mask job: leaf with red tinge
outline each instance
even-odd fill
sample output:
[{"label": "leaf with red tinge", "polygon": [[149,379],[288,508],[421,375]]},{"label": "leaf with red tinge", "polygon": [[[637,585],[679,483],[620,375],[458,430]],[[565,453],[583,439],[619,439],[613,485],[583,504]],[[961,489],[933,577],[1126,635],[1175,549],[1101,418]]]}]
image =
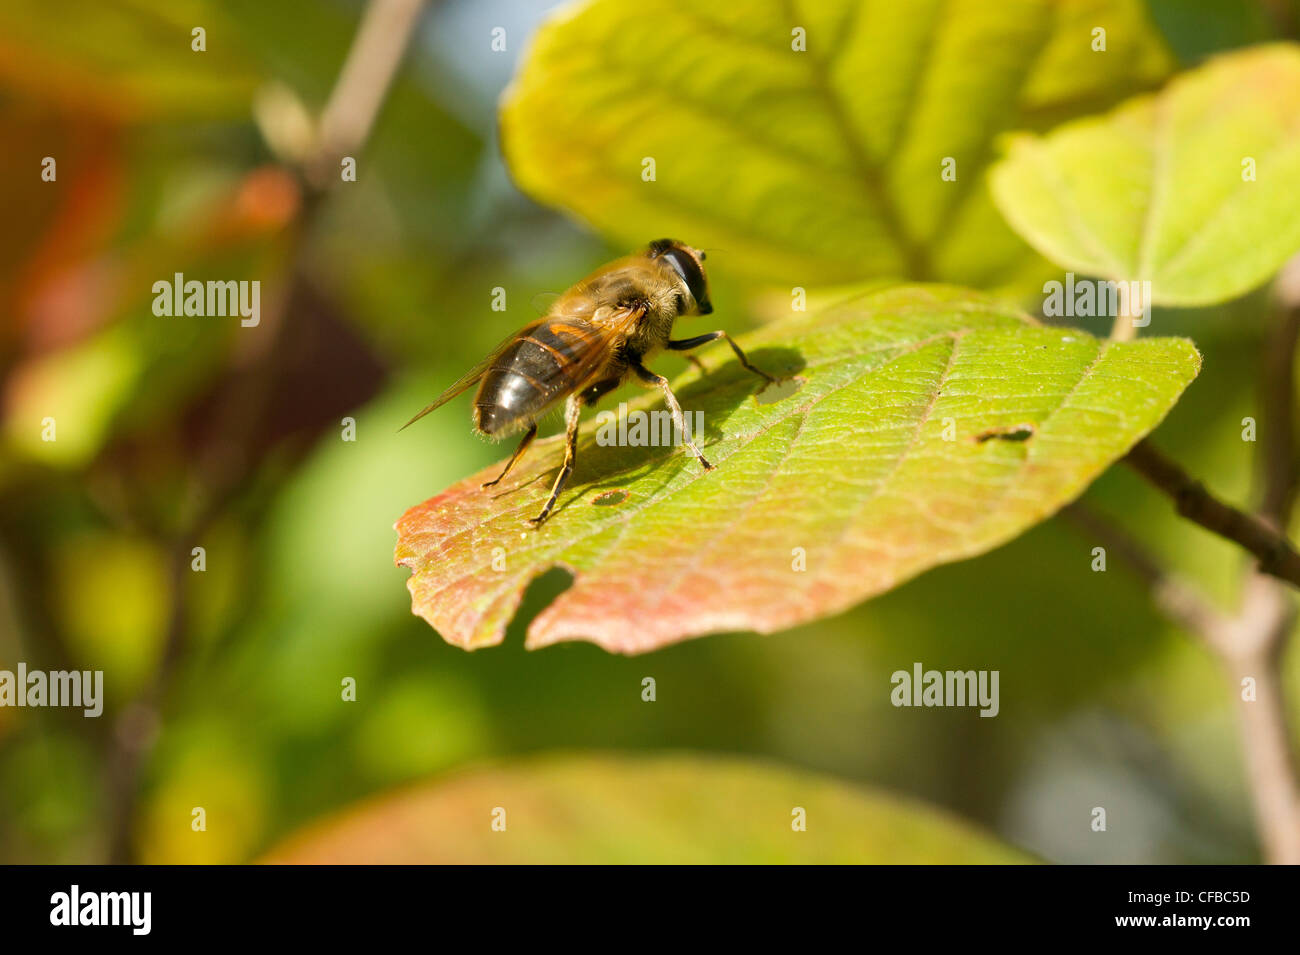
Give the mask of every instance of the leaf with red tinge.
[{"label": "leaf with red tinge", "polygon": [[[957,288],[926,286],[869,291],[820,312],[776,322],[740,340],[754,364],[794,381],[768,392],[722,345],[701,353],[708,373],[688,372],[672,383],[684,410],[702,413],[704,453],[718,468],[708,473],[679,448],[610,446],[599,439],[612,414],[599,413],[582,428],[575,472],[549,521],[537,531],[524,524],[545,501],[563,451],[560,438],[537,442],[501,486],[479,489],[502,465],[495,465],[409,510],[398,522],[397,564],[409,567],[413,609],[453,644],[471,649],[500,642],[529,582],[552,567],[571,571],[574,584],[539,615],[527,630],[529,648],[580,638],[621,653],[642,652],[704,633],[743,630],[774,632],[844,610],[939,564],[982,554],[1052,515],[1160,422],[1199,370],[1200,356],[1183,338],[1106,343],[1076,330],[1042,327],[1010,307]],[[631,411],[663,410],[661,398],[648,394],[628,404]]]},{"label": "leaf with red tinge", "polygon": [[[1034,859],[924,804],[818,776],[751,761],[690,756],[640,757],[591,756],[544,756],[513,765],[482,768],[378,797],[295,833],[260,861],[272,864],[690,864],[694,863],[897,864],[1024,864]],[[801,817],[808,820],[806,829],[793,828]]]}]

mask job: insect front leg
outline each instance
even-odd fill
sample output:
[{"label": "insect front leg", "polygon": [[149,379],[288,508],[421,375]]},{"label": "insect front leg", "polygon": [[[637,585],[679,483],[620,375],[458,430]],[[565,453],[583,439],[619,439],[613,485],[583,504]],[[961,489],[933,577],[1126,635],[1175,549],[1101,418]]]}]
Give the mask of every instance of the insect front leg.
[{"label": "insect front leg", "polygon": [[685,351],[715,341],[720,338],[725,339],[737,357],[741,365],[749,371],[771,383],[775,383],[779,380],[750,363],[742,350],[726,331],[719,330],[682,340],[669,341],[666,347],[671,350]]},{"label": "insect front leg", "polygon": [[631,368],[644,383],[658,386],[662,391],[671,414],[674,424],[690,451],[707,471],[712,471],[715,467],[706,460],[694,442],[690,431],[687,427],[681,408],[665,377],[656,374],[647,369],[639,361],[631,364]]},{"label": "insect front leg", "polygon": [[578,395],[570,395],[566,401],[565,409],[566,431],[566,443],[564,461],[561,469],[555,480],[549,499],[538,516],[528,521],[535,526],[540,526],[548,517],[560,493],[572,472],[575,464],[579,422],[582,402]]},{"label": "insect front leg", "polygon": [[537,427],[534,422],[508,461],[504,469],[496,479],[483,483],[480,489],[485,489],[495,485],[504,479],[535,437],[537,432]]}]

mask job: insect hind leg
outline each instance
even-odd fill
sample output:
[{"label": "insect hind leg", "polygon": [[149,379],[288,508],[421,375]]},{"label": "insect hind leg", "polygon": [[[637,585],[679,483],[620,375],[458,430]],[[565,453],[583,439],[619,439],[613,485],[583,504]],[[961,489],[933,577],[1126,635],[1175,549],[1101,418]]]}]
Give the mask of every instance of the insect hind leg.
[{"label": "insect hind leg", "polygon": [[495,485],[505,478],[536,436],[537,426],[534,422],[528,430],[498,477],[481,485],[481,489],[485,489]]},{"label": "insect hind leg", "polygon": [[556,478],[548,500],[540,513],[528,522],[538,528],[549,516],[561,491],[565,485],[575,466],[578,431],[582,401],[578,395],[571,395],[567,398],[565,408],[566,430],[566,442],[564,462]]},{"label": "insect hind leg", "polygon": [[694,442],[692,435],[686,424],[682,410],[665,377],[659,375],[646,368],[638,361],[630,365],[636,375],[646,384],[658,386],[662,391],[671,414],[674,425],[688,448],[706,471],[714,470],[714,466],[708,462]]}]

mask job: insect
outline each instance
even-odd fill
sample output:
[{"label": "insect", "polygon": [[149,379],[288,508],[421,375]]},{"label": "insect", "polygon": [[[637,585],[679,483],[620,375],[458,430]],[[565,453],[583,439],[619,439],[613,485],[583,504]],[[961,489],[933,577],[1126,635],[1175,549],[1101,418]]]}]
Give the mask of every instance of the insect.
[{"label": "insect", "polygon": [[481,486],[488,489],[505,478],[536,436],[538,419],[564,400],[566,436],[564,460],[544,508],[529,522],[538,527],[547,519],[575,466],[580,410],[633,377],[662,391],[678,434],[706,471],[714,469],[695,444],[667,379],[646,368],[645,359],[662,349],[685,351],[724,338],[743,367],[770,383],[778,380],[752,365],[735,341],[722,329],[683,339],[671,340],[672,325],[680,315],[712,313],[704,266],[705,254],[676,240],[662,239],[631,255],[608,263],[565,292],[543,317],[519,330],[404,425],[403,429],[479,382],[473,406],[473,422],[479,433],[498,438],[523,430],[524,436],[499,476]]}]

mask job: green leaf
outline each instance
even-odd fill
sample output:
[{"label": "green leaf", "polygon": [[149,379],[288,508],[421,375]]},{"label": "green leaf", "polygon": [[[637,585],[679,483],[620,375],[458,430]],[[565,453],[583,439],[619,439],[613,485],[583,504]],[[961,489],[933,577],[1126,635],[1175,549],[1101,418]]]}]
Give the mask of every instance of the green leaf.
[{"label": "green leaf", "polygon": [[[580,439],[576,470],[551,519],[538,531],[525,526],[546,498],[562,453],[558,438],[537,443],[499,488],[479,489],[501,469],[497,465],[410,509],[398,522],[397,562],[410,568],[413,608],[450,642],[470,649],[499,642],[530,581],[553,566],[570,569],[577,580],[529,626],[529,647],[587,638],[614,652],[639,652],[707,632],[746,630],[772,632],[836,613],[934,566],[985,552],[1053,514],[1161,420],[1199,369],[1199,354],[1185,339],[1106,344],[1078,331],[1040,327],[1003,304],[948,287],[899,287],[862,294],[827,310],[777,322],[740,339],[755,364],[781,376],[799,375],[801,388],[775,401],[723,345],[702,352],[708,376],[692,370],[672,384],[683,408],[703,415],[705,454],[718,468],[708,473],[679,448],[602,446],[595,422],[588,422]],[[662,408],[661,399],[647,394],[632,409]]]},{"label": "green leaf", "polygon": [[[593,757],[567,756],[531,760],[519,766],[481,770],[390,795],[302,831],[274,849],[261,861],[279,864],[463,864],[782,863],[1003,864],[1032,862],[1031,858],[927,806],[817,776],[734,759]],[[796,807],[805,810],[806,832],[793,829]],[[491,828],[496,810],[503,810],[504,832]]]},{"label": "green leaf", "polygon": [[[164,4],[142,4],[128,0],[71,0],[55,5],[35,0],[9,0],[0,7],[0,82],[20,90],[31,88],[41,99],[56,101],[73,111],[88,112],[133,121],[202,117],[240,117],[245,116],[259,75],[244,51],[244,37],[232,27],[221,3],[214,0],[171,0]],[[205,29],[205,51],[192,50],[192,29]]]},{"label": "green leaf", "polygon": [[[889,275],[997,288],[1040,278],[1048,266],[1007,228],[990,200],[983,180],[994,137],[1010,129],[1035,129],[1111,105],[1129,93],[1155,85],[1171,69],[1171,59],[1140,3],[1130,0],[954,0],[950,2],[765,2],[703,6],[662,0],[595,0],[558,16],[541,29],[501,109],[502,147],[519,186],[541,201],[566,208],[622,245],[635,246],[663,233],[724,250],[718,264],[749,276],[807,286]],[[1107,29],[1108,51],[1092,52],[1092,30]],[[655,182],[643,181],[643,159],[655,160]],[[956,161],[956,181],[940,176],[948,157]],[[795,28],[805,30],[806,52],[793,49]]]},{"label": "green leaf", "polygon": [[[1300,46],[1273,45],[1224,56],[1177,78],[1159,95],[1136,98],[1106,116],[1070,123],[1044,137],[1022,136],[1011,141],[1008,156],[990,173],[994,197],[1009,222],[1029,242],[1062,267],[1118,281],[1149,280],[1153,303],[1186,306],[1214,304],[1241,295],[1270,278],[1300,245]],[[1254,163],[1255,180],[1247,179],[1247,160]]]}]

